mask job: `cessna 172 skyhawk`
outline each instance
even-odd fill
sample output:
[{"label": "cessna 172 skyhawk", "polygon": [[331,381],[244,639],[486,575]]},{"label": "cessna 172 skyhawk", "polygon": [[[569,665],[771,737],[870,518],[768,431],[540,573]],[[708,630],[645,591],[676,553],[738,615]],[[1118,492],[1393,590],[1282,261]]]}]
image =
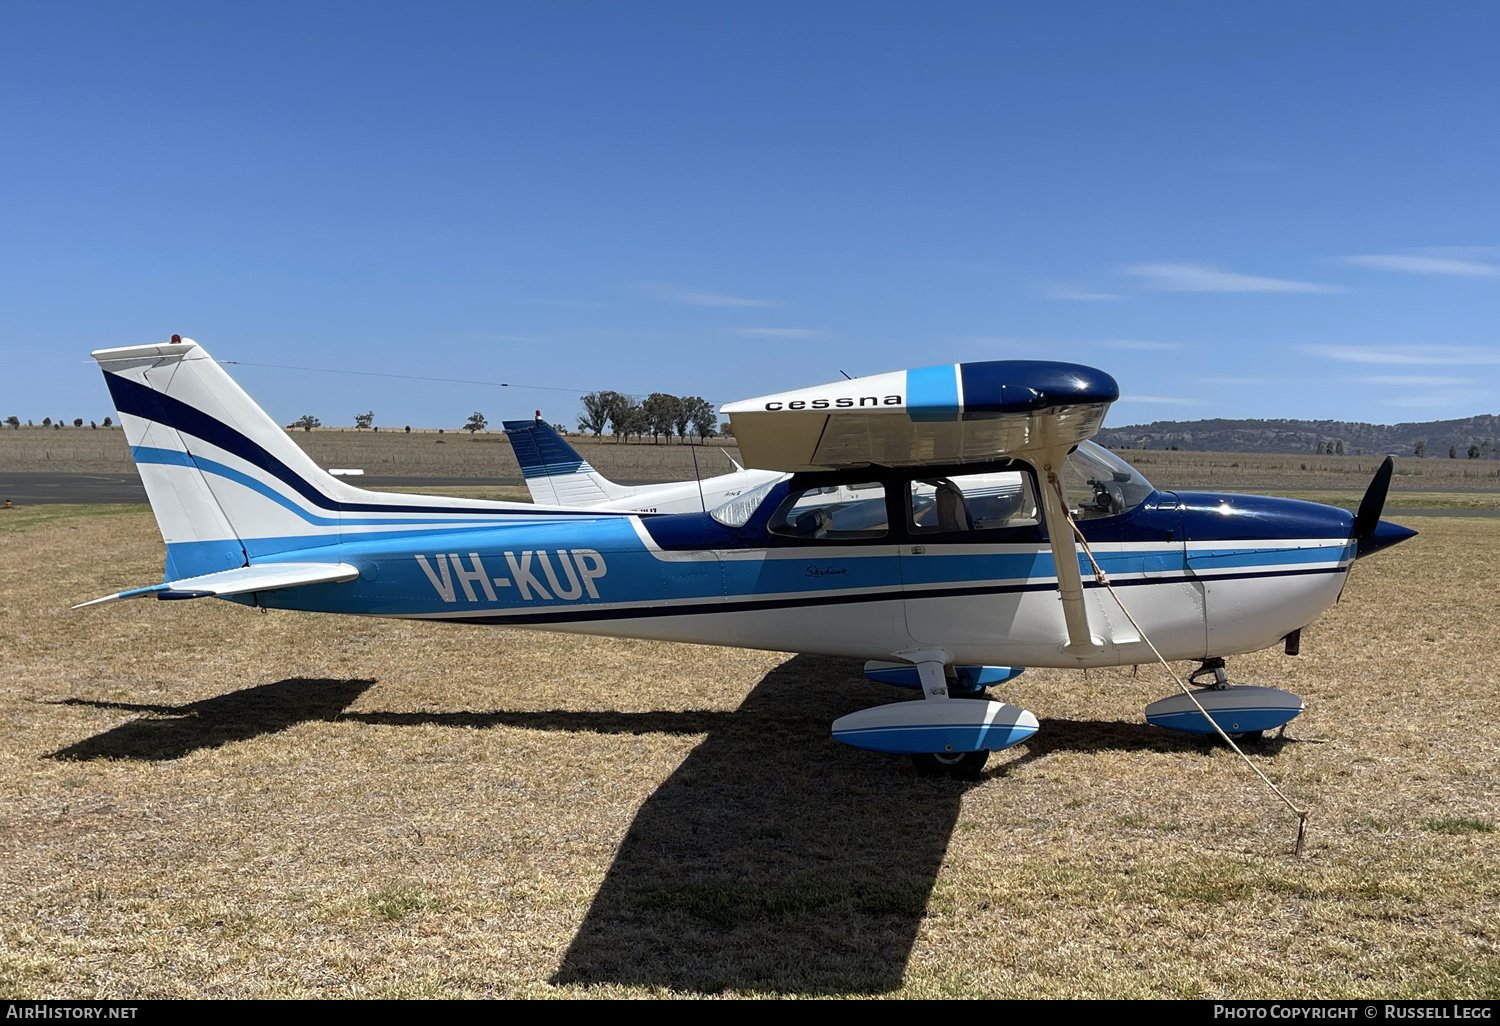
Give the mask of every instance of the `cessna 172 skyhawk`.
[{"label": "cessna 172 skyhawk", "polygon": [[[920,687],[924,698],[862,710],[834,723],[837,740],[876,751],[911,754],[926,770],[973,776],[988,757],[1037,731],[1032,713],[987,698],[983,689],[1025,666],[1080,668],[1149,662],[1153,646],[1168,660],[1202,660],[1217,680],[1197,696],[1223,729],[1248,733],[1285,723],[1302,710],[1300,698],[1275,689],[1226,686],[1221,659],[1291,639],[1339,597],[1353,559],[1415,534],[1379,518],[1392,465],[1385,463],[1356,514],[1316,504],[1252,496],[1158,492],[1128,464],[1090,442],[1119,391],[1111,376],[1080,365],[1024,361],[969,363],[887,373],[726,405],[747,466],[779,475],[707,512],[662,515],[364,491],[324,472],[194,342],[174,336],[170,343],[96,351],[167,547],[164,582],[96,599],[224,597],[250,606],[488,624],[857,657],[874,678]],[[1206,733],[1215,728],[1176,697],[1147,707],[1151,722]],[[1083,579],[1087,559],[1096,560],[1114,587]]]}]

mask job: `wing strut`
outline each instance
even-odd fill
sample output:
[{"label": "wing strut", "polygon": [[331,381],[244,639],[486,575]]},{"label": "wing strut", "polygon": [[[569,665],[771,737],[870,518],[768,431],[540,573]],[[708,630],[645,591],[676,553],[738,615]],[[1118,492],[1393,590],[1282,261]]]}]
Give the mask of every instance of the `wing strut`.
[{"label": "wing strut", "polygon": [[1063,649],[1065,653],[1081,655],[1100,652],[1104,646],[1102,639],[1093,635],[1089,627],[1082,586],[1078,550],[1067,511],[1067,497],[1061,478],[1062,467],[1068,451],[1063,447],[1049,447],[1037,462],[1042,474],[1041,488],[1043,511],[1055,566],[1059,599],[1062,603],[1068,639]]}]

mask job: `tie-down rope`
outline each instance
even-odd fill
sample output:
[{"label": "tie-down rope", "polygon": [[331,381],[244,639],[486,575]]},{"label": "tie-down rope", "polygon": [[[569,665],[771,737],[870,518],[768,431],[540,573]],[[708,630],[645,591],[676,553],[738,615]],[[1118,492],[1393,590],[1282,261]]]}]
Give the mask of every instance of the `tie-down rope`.
[{"label": "tie-down rope", "polygon": [[1273,792],[1298,818],[1298,827],[1293,854],[1300,856],[1303,850],[1308,811],[1297,807],[1253,762],[1204,708],[1190,689],[1173,669],[1137,622],[1114,589],[1108,577],[1096,561],[1087,541],[1064,502],[1063,511],[1093,569],[1096,582],[1105,587],[1135,629],[1168,673],[1223,739]]}]

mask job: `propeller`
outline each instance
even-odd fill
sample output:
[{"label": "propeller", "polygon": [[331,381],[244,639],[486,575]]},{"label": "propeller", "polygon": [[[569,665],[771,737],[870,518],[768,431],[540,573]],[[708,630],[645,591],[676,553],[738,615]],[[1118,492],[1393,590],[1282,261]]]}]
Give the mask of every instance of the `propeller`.
[{"label": "propeller", "polygon": [[1388,455],[1375,475],[1361,501],[1353,521],[1351,539],[1357,543],[1356,557],[1362,557],[1414,536],[1416,531],[1380,520],[1394,468],[1394,458]]}]

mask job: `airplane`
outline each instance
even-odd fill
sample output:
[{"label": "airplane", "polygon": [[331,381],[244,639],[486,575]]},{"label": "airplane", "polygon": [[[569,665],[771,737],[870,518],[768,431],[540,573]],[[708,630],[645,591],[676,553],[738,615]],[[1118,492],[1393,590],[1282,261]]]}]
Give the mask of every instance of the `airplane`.
[{"label": "airplane", "polygon": [[704,512],[739,494],[786,475],[776,471],[748,470],[729,458],[736,472],[693,481],[627,487],[610,481],[592,467],[575,448],[542,419],[539,412],[534,421],[503,421],[503,426],[523,472],[523,477],[535,504],[571,506],[643,513],[671,513]]},{"label": "airplane", "polygon": [[1356,513],[1307,502],[1257,496],[1156,490],[1136,468],[1090,441],[1119,392],[1113,377],[1092,367],[1041,361],[959,363],[877,374],[725,405],[747,466],[777,475],[705,512],[666,514],[370,492],[325,473],[192,339],[95,351],[167,547],[163,581],[82,603],[77,608],[128,598],[187,599],[216,596],[254,607],[421,619],[864,658],[868,677],[920,689],[922,698],[873,706],[834,721],[834,739],[870,751],[909,755],[922,773],[973,780],[992,753],[1022,742],[1039,728],[1034,713],[990,698],[987,689],[1026,667],[1089,668],[1172,660],[1196,660],[1207,687],[1147,706],[1147,720],[1171,729],[1249,735],[1283,725],[1303,710],[1302,699],[1282,690],[1229,684],[1224,659],[1284,642],[1294,655],[1301,631],[1340,597],[1354,561],[1416,534],[1381,518],[1393,463],[1382,464]]}]

